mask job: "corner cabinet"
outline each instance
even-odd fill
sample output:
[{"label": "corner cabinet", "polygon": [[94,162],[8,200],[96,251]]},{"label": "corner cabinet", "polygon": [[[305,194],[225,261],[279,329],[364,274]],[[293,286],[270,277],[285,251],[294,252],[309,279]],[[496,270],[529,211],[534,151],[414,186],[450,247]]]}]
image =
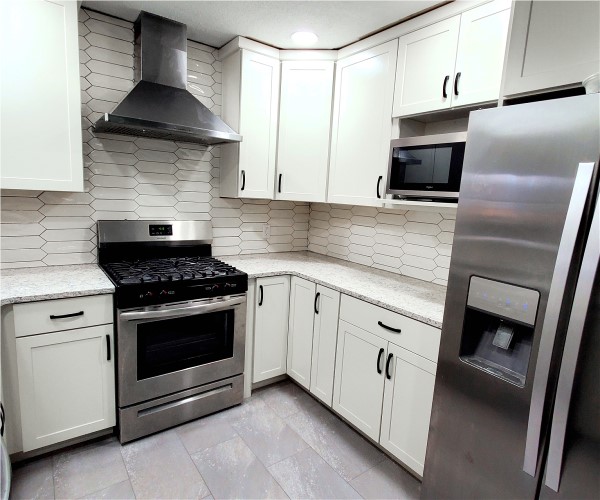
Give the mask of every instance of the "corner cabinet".
[{"label": "corner cabinet", "polygon": [[333,388],[340,298],[340,293],[325,287],[297,277],[292,277],[291,281],[287,371],[289,376],[329,406],[332,405]]},{"label": "corner cabinet", "polygon": [[394,100],[394,116],[407,116],[456,107],[498,100],[499,96],[510,14],[511,2],[507,0],[495,0],[458,15],[412,32],[399,38],[398,58]]},{"label": "corner cabinet", "polygon": [[220,195],[224,197],[237,197],[273,199],[275,174],[280,71],[280,63],[278,59],[244,49],[240,49],[227,57],[222,61],[223,81],[223,95],[222,118],[230,126],[241,134],[243,138],[241,143],[225,144],[221,146],[220,185]]},{"label": "corner cabinet", "polygon": [[254,331],[253,384],[286,373],[288,322],[289,314],[290,281],[289,276],[277,276],[279,277],[260,278],[256,279],[255,302],[256,301]]},{"label": "corner cabinet", "polygon": [[515,1],[505,74],[504,95],[508,96],[545,90],[578,86],[587,77],[599,71],[600,65],[600,3],[596,1],[535,1]]},{"label": "corner cabinet", "polygon": [[328,195],[328,202],[333,203],[360,205],[372,205],[374,198],[383,196],[385,187],[383,180],[386,175],[389,151],[389,143],[392,137],[392,111],[398,40],[393,40],[338,61],[336,70],[334,106],[332,125],[330,165]]},{"label": "corner cabinet", "polygon": [[83,191],[83,162],[81,120],[77,6],[76,2],[62,0],[0,1],[0,26],[2,71],[0,84],[2,108],[0,128],[2,146],[0,155],[2,189],[12,189],[71,191]]},{"label": "corner cabinet", "polygon": [[282,61],[281,66],[281,87],[276,188],[276,199],[295,201],[326,202],[327,176],[329,153],[334,61],[299,61]]}]

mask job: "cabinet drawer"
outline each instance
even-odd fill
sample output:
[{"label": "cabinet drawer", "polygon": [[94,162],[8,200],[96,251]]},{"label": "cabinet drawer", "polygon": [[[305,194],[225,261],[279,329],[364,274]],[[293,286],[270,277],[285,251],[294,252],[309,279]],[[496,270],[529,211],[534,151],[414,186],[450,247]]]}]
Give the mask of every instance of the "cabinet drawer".
[{"label": "cabinet drawer", "polygon": [[111,293],[106,295],[87,296],[43,301],[19,304],[13,305],[16,338],[43,333],[74,329],[103,324],[113,323],[113,306]]},{"label": "cabinet drawer", "polygon": [[[437,363],[441,331],[436,328],[358,299],[346,295],[342,295],[340,311],[340,319],[373,333],[410,351]],[[399,329],[400,333],[394,332],[380,325],[381,324],[394,329]]]}]

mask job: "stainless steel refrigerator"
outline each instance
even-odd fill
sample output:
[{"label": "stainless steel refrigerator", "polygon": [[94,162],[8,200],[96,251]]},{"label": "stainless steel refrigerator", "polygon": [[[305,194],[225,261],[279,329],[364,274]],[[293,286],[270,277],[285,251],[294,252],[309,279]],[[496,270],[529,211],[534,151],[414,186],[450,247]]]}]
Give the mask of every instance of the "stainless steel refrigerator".
[{"label": "stainless steel refrigerator", "polygon": [[599,498],[600,492],[600,291],[598,267],[600,240],[600,221],[598,197],[598,164],[600,157],[600,95],[594,94],[473,112],[470,117],[451,262],[421,498],[471,498],[552,499]]}]

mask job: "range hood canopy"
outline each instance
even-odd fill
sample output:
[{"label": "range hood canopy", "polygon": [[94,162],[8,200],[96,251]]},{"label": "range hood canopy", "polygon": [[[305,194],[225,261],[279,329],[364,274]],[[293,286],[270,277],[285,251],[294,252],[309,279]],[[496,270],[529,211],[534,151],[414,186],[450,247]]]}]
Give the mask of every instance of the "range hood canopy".
[{"label": "range hood canopy", "polygon": [[242,141],[242,136],[238,134],[187,91],[187,25],[142,11],[134,25],[135,36],[134,63],[136,85],[117,107],[110,113],[105,113],[95,124],[95,131],[100,132],[140,136],[197,143],[208,145]]}]

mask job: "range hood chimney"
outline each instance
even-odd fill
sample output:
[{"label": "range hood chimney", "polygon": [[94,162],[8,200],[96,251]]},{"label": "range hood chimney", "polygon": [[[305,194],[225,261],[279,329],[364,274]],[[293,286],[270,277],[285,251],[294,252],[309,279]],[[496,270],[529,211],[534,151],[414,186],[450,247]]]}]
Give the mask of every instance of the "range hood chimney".
[{"label": "range hood chimney", "polygon": [[187,30],[186,25],[146,12],[142,11],[134,25],[135,37],[134,64],[136,85],[112,113],[106,113],[95,123],[95,131],[100,132],[131,135],[197,143],[208,145],[241,141],[242,137],[232,129],[187,91]]}]

